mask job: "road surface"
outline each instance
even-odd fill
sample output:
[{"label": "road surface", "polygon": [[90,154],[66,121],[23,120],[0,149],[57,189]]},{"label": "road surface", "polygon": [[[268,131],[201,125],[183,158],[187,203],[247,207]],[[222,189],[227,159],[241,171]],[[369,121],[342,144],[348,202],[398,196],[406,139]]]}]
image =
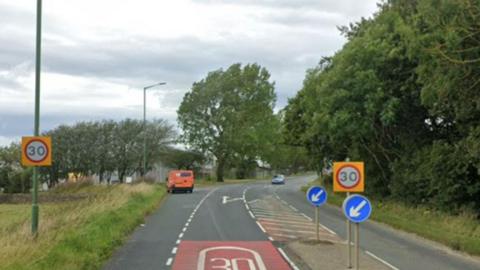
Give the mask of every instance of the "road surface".
[{"label": "road surface", "polygon": [[[313,180],[316,176],[287,177],[287,185],[273,186],[266,182],[261,182],[196,189],[192,194],[184,193],[170,195],[159,209],[147,219],[145,225],[138,228],[123,247],[116,251],[104,269],[157,269],[192,270],[229,269],[236,270],[253,269],[257,270],[310,269],[298,256],[285,248],[286,243],[299,239],[315,238],[315,229],[311,226],[314,213],[312,207],[307,203],[304,195],[299,190],[301,186]],[[461,256],[433,243],[374,222],[364,222],[361,227],[361,245],[362,251],[390,269],[420,270],[438,270],[457,269],[461,270],[480,269],[480,263],[465,256]],[[332,241],[344,241],[346,229],[344,216],[337,207],[322,205],[320,213],[322,227],[319,234]]]}]

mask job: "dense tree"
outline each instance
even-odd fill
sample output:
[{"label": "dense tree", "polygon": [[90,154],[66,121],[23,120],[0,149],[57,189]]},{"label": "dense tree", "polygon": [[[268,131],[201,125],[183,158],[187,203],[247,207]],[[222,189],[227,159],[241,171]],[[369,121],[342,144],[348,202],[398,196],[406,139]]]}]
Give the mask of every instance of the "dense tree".
[{"label": "dense tree", "polygon": [[194,149],[214,156],[217,163],[217,181],[223,181],[226,165],[261,159],[271,149],[272,135],[272,128],[275,128],[276,119],[273,113],[275,101],[274,84],[269,81],[270,75],[267,70],[256,64],[250,64],[243,67],[239,64],[234,64],[227,69],[210,72],[206,78],[193,84],[191,91],[186,94],[178,110],[178,120],[183,132],[183,140]]},{"label": "dense tree", "polygon": [[319,169],[330,162],[347,159],[366,161],[367,167],[367,192],[379,197],[389,197],[415,204],[422,203],[441,208],[449,207],[457,210],[466,207],[480,209],[480,183],[479,179],[480,159],[480,75],[480,1],[469,0],[443,1],[426,0],[422,1],[392,0],[383,3],[375,17],[339,28],[349,41],[332,57],[323,59],[318,66],[307,71],[303,87],[294,98],[290,100],[285,112],[284,127],[284,138],[289,145],[303,145]]}]

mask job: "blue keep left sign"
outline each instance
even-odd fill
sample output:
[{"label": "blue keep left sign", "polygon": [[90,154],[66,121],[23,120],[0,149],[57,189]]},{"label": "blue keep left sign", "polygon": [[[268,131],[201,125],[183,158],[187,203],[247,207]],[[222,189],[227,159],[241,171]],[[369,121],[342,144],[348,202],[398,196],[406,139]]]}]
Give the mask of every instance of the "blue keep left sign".
[{"label": "blue keep left sign", "polygon": [[327,199],[327,194],[325,189],[321,187],[317,186],[313,186],[309,188],[306,194],[307,198],[307,199],[311,204],[315,206],[319,206],[325,203]]},{"label": "blue keep left sign", "polygon": [[372,209],[370,201],[366,197],[359,195],[355,194],[348,197],[344,200],[343,205],[343,211],[345,215],[349,220],[353,222],[358,223],[362,222],[368,219],[371,213]]}]

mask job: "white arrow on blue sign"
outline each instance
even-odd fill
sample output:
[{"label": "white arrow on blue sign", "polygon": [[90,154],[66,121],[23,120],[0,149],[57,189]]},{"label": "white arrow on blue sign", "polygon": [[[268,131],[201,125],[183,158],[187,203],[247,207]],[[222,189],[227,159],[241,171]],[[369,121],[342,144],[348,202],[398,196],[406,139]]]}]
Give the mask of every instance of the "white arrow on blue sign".
[{"label": "white arrow on blue sign", "polygon": [[327,199],[327,193],[325,189],[321,187],[317,186],[313,186],[309,188],[306,194],[307,198],[307,199],[311,204],[315,206],[319,206],[325,203]]},{"label": "white arrow on blue sign", "polygon": [[357,223],[363,222],[369,218],[372,210],[371,204],[369,200],[365,197],[360,195],[355,194],[348,197],[344,200],[343,205],[343,210],[346,217],[351,221]]}]

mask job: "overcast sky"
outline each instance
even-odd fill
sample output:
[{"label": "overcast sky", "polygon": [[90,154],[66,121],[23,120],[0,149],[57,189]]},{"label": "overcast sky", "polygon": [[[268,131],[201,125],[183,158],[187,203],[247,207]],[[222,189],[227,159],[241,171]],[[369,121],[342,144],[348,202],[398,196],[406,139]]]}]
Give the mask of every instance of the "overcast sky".
[{"label": "overcast sky", "polygon": [[[375,0],[159,0],[43,0],[43,41],[41,97],[41,130],[45,131],[61,124],[70,124],[80,121],[104,119],[143,118],[143,98],[142,87],[162,80],[168,84],[148,91],[147,118],[164,118],[176,125],[176,112],[185,92],[189,90],[193,82],[201,80],[210,71],[227,67],[235,62],[248,63],[256,62],[269,70],[277,92],[277,109],[284,107],[289,97],[293,97],[302,85],[306,69],[314,67],[322,56],[330,56],[346,42],[335,27],[357,21],[362,17],[370,17],[377,9]],[[31,135],[33,131],[36,0],[0,0],[0,145],[4,145],[25,135]]]}]

